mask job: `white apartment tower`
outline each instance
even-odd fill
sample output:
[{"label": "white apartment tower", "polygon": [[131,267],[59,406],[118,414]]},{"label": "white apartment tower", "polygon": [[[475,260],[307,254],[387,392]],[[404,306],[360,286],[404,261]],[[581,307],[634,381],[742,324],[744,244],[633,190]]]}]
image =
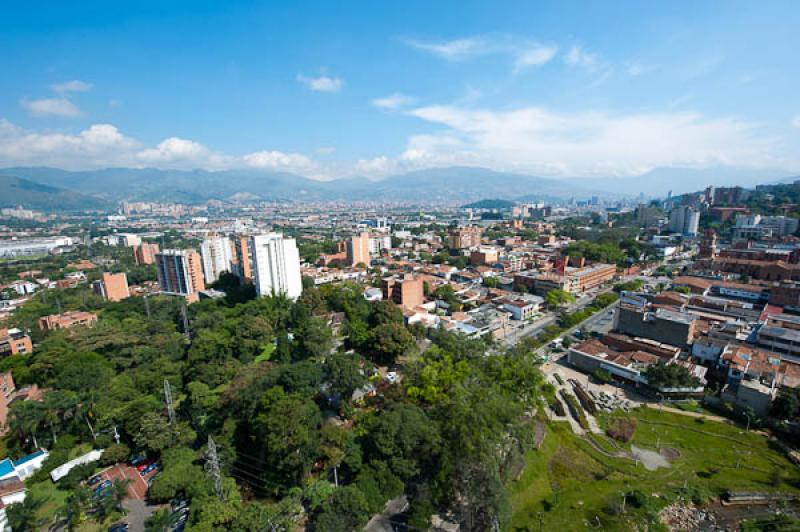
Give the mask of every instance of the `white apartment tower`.
[{"label": "white apartment tower", "polygon": [[204,275],[206,284],[211,284],[219,279],[220,275],[225,271],[230,272],[232,268],[231,264],[232,260],[231,244],[229,238],[222,236],[209,236],[201,243],[201,251]]},{"label": "white apartment tower", "polygon": [[302,291],[302,283],[300,269],[300,258],[295,239],[285,238],[281,233],[268,233],[259,235],[255,235],[250,238],[250,244],[253,261],[252,268],[252,274],[258,295],[267,296],[274,294],[282,294],[292,299],[299,297]]}]

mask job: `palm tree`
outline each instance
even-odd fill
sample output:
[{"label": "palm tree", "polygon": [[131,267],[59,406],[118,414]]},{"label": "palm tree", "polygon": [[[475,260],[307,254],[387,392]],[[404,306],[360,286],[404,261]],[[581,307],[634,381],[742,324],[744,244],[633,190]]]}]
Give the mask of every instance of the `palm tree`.
[{"label": "palm tree", "polygon": [[145,523],[145,532],[168,532],[177,524],[178,514],[173,513],[169,508],[159,510],[152,514]]},{"label": "palm tree", "polygon": [[11,529],[17,532],[37,531],[46,521],[36,515],[47,499],[43,497],[36,497],[29,495],[20,503],[11,504],[7,509],[8,524]]},{"label": "palm tree", "polygon": [[11,406],[7,423],[10,432],[16,435],[17,441],[21,447],[27,449],[38,448],[38,443],[36,439],[36,434],[44,423],[47,413],[41,402],[35,401],[18,401]]},{"label": "palm tree", "polygon": [[91,493],[89,489],[83,486],[78,486],[65,500],[64,506],[58,512],[59,516],[65,521],[65,525],[68,531],[73,532],[83,519],[85,511],[89,504],[91,497]]}]

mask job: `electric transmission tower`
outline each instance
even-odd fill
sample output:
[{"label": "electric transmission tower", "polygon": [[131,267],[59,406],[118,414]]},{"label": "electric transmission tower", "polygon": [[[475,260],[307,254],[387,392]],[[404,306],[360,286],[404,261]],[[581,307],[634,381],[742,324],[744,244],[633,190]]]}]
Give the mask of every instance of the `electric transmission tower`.
[{"label": "electric transmission tower", "polygon": [[167,408],[169,421],[171,425],[176,425],[176,417],[174,409],[172,400],[171,387],[169,382],[166,378],[164,381],[164,397]]},{"label": "electric transmission tower", "polygon": [[219,457],[218,457],[216,445],[211,436],[208,436],[208,449],[206,455],[206,461],[205,468],[207,475],[213,482],[215,491],[220,501],[224,501],[225,499],[221,479]]}]

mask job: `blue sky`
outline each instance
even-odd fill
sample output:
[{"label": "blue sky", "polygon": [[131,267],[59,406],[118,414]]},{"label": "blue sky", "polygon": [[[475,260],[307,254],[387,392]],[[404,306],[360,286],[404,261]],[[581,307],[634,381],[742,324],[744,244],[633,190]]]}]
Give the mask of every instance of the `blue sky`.
[{"label": "blue sky", "polygon": [[3,2],[0,28],[0,166],[43,165],[75,169],[121,166],[216,169],[246,167],[291,171],[323,179],[355,175],[380,176],[434,166],[471,165],[550,176],[638,175],[656,167],[743,167],[800,170],[800,31],[800,5],[795,2],[413,2],[107,2]]}]

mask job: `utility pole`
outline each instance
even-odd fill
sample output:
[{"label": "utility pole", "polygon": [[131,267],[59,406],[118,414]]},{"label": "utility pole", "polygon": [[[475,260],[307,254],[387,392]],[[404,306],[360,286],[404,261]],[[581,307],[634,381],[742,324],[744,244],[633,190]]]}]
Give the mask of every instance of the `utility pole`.
[{"label": "utility pole", "polygon": [[171,389],[169,381],[166,378],[164,381],[164,397],[167,408],[169,421],[170,425],[176,425],[176,418],[172,400]]},{"label": "utility pole", "polygon": [[146,314],[148,319],[151,319],[151,313],[148,295],[144,295],[144,303]]},{"label": "utility pole", "polygon": [[120,441],[120,436],[117,429],[117,428],[116,424],[113,428],[113,436],[117,444],[119,445]]},{"label": "utility pole", "polygon": [[56,298],[56,305],[58,314],[61,314],[62,312],[62,306],[59,298],[57,296]]},{"label": "utility pole", "polygon": [[188,342],[191,342],[191,335],[189,329],[189,325],[188,321],[187,310],[185,302],[184,302],[181,308],[183,324],[184,333]]},{"label": "utility pole", "polygon": [[224,501],[225,499],[222,487],[220,470],[219,465],[219,460],[215,443],[210,435],[208,441],[208,450],[206,456],[207,460],[205,466],[206,472],[214,484],[215,491],[220,501]]}]

